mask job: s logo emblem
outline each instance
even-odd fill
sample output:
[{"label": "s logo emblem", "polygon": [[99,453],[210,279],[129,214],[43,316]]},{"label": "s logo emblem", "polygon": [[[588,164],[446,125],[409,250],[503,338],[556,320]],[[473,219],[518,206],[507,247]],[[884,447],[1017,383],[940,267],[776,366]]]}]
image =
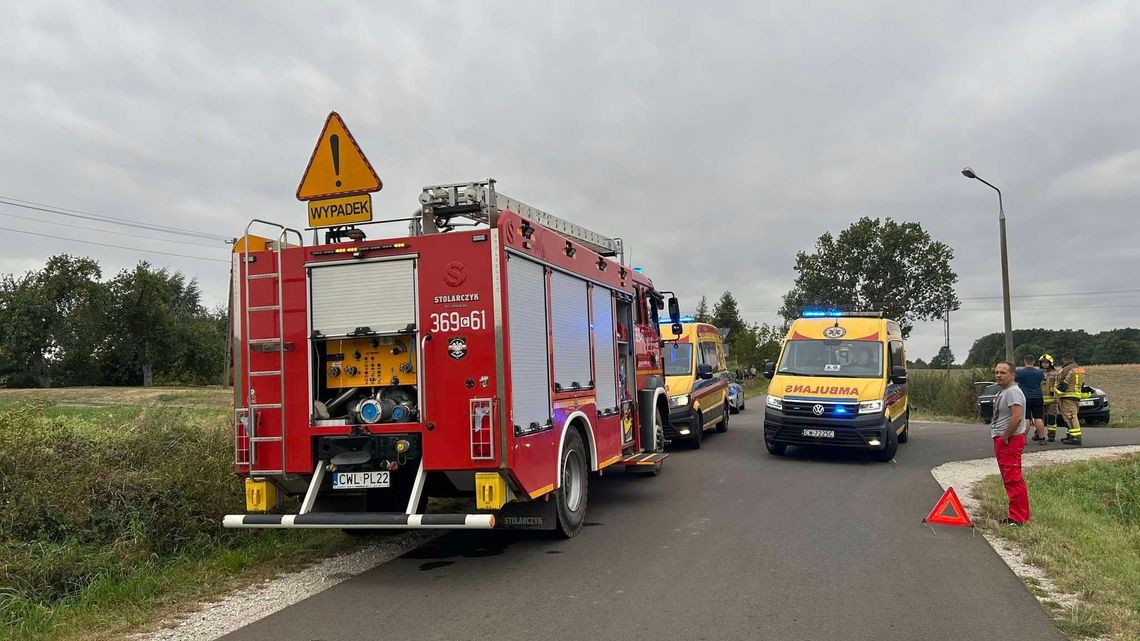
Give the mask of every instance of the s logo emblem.
[{"label": "s logo emblem", "polygon": [[814,415],[819,416],[823,415],[825,410],[824,406],[820,404],[816,404],[812,407],[812,411]]},{"label": "s logo emblem", "polygon": [[846,330],[844,328],[837,326],[830,326],[832,327],[825,328],[822,333],[825,338],[832,339],[837,339],[842,337],[846,334]]},{"label": "s logo emblem", "polygon": [[444,279],[445,284],[451,287],[459,287],[465,282],[466,278],[465,268],[463,264],[458,262],[452,262],[446,265]]}]

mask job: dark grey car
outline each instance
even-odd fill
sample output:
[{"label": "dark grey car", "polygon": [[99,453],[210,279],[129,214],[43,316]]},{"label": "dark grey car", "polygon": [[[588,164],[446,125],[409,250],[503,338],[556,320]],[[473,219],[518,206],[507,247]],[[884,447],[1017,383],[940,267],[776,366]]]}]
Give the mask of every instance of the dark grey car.
[{"label": "dark grey car", "polygon": [[[1084,386],[1083,391],[1092,395],[1088,398],[1081,399],[1078,416],[1081,422],[1089,424],[1102,423],[1107,424],[1110,419],[1110,409],[1109,400],[1106,393],[1101,389],[1088,386]],[[993,382],[974,382],[975,387],[977,411],[983,422],[988,423],[992,420],[993,406],[993,400],[1000,390],[1000,386]],[[1064,420],[1058,417],[1059,426],[1065,427]]]}]

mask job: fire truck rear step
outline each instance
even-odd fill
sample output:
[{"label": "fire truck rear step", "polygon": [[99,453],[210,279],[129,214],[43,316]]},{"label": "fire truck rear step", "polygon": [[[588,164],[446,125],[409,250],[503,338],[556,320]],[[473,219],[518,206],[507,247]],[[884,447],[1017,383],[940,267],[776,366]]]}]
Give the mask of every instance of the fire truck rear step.
[{"label": "fire truck rear step", "polygon": [[226,515],[223,519],[223,526],[227,528],[359,529],[492,529],[495,525],[495,517],[491,514],[415,514],[393,513],[364,513],[313,512],[305,514],[286,515],[274,514],[262,514]]},{"label": "fire truck rear step", "polygon": [[652,466],[662,461],[669,456],[667,453],[650,452],[652,453],[640,453],[628,455],[621,460],[618,464],[628,466]]}]

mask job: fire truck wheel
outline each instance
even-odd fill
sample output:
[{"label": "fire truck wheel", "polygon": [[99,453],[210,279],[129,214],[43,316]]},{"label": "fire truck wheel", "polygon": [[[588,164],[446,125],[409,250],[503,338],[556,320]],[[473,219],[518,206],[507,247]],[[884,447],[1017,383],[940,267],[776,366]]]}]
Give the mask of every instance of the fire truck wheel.
[{"label": "fire truck wheel", "polygon": [[729,423],[730,408],[726,398],[723,408],[723,414],[722,421],[716,425],[716,430],[719,433],[723,433],[728,431]]},{"label": "fire truck wheel", "polygon": [[704,421],[703,416],[699,411],[694,415],[694,419],[690,428],[691,432],[688,444],[691,449],[701,449],[704,427]]},{"label": "fire truck wheel", "polygon": [[[659,408],[655,413],[655,432],[656,452],[659,454],[664,452],[665,447],[664,418]],[[656,476],[660,475],[663,465],[663,461],[658,461],[648,470],[644,472],[644,476]]]},{"label": "fire truck wheel", "polygon": [[561,486],[556,492],[557,532],[562,538],[571,538],[579,532],[584,521],[587,502],[588,461],[580,431],[571,427],[567,433],[560,464]]}]

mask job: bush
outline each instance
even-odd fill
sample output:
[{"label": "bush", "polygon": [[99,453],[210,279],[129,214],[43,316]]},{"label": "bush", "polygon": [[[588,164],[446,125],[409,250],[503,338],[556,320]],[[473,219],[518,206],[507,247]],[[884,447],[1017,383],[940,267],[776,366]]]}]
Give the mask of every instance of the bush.
[{"label": "bush", "polygon": [[43,405],[22,405],[0,411],[0,585],[15,586],[22,598],[46,604],[73,596],[97,579],[128,574],[140,564],[173,558],[225,542],[238,534],[220,529],[220,515],[244,509],[242,495],[231,468],[232,446],[228,429],[221,414],[151,408],[104,426],[76,416],[50,416]]},{"label": "bush", "polygon": [[991,380],[985,370],[953,370],[948,374],[943,370],[912,371],[908,383],[909,402],[916,412],[929,416],[944,416],[977,417],[976,396],[973,381]]}]

